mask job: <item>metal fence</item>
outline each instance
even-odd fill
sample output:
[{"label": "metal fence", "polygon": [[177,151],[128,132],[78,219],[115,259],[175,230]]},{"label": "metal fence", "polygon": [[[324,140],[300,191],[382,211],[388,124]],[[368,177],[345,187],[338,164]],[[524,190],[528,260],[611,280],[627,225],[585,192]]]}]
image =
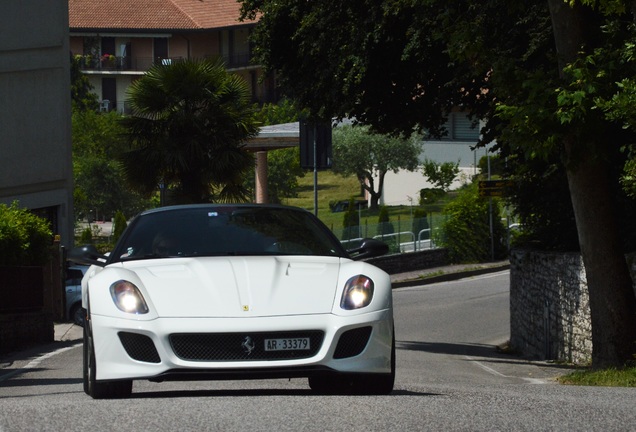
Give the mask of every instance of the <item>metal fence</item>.
[{"label": "metal fence", "polygon": [[331,229],[347,249],[355,248],[364,238],[373,238],[382,240],[389,245],[391,253],[403,253],[435,248],[434,233],[441,224],[443,216],[439,214],[430,214],[423,218],[396,217],[388,222],[378,223],[370,223],[369,218],[362,218],[359,225],[343,228]]}]

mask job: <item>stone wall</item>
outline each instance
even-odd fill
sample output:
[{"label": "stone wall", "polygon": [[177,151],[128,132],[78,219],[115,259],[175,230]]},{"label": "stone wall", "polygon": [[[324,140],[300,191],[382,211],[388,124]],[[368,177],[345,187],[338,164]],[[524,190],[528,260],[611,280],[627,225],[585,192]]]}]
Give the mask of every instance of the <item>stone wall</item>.
[{"label": "stone wall", "polygon": [[448,265],[449,262],[447,250],[442,248],[436,248],[410,253],[387,255],[368,259],[366,261],[380,268],[390,274],[394,274],[419,270]]},{"label": "stone wall", "polygon": [[45,266],[37,267],[12,267],[0,266],[0,295],[2,299],[0,303],[0,354],[4,354],[37,344],[54,341],[54,322],[65,320],[65,292],[62,277],[62,271],[63,261],[60,246],[56,243],[51,248],[51,257]]},{"label": "stone wall", "polygon": [[[581,256],[577,253],[552,253],[522,250],[512,250],[510,258],[510,304],[511,348],[529,357],[570,362],[576,364],[590,363],[592,350],[591,323],[586,276]],[[636,280],[636,256],[632,255],[628,259],[633,280]]]},{"label": "stone wall", "polygon": [[0,354],[4,354],[22,349],[35,344],[52,342],[54,339],[54,326],[52,318],[49,314],[38,312],[28,312],[30,313],[8,314],[0,314]]}]

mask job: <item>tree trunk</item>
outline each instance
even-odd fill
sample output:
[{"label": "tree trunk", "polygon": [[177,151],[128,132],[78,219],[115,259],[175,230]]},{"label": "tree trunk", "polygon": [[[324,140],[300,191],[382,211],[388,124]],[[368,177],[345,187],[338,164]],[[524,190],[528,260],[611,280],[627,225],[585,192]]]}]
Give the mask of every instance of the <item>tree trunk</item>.
[{"label": "tree trunk", "polygon": [[[573,130],[564,140],[567,176],[588,287],[592,322],[592,341],[593,345],[592,364],[593,368],[622,367],[636,351],[636,301],[628,268],[621,244],[614,190],[610,173],[610,143],[600,142],[583,143]],[[559,59],[559,70],[575,59],[579,50],[586,42],[585,12],[580,5],[572,8],[562,0],[548,0],[554,32],[555,42]]]},{"label": "tree trunk", "polygon": [[[610,170],[605,161],[588,156],[584,159],[577,158],[578,163],[573,170],[568,168],[567,175],[571,198],[573,205],[582,256],[585,267],[588,287],[592,322],[592,339],[593,345],[592,366],[596,368],[619,367],[631,359],[636,350],[636,300],[628,267],[622,247],[612,185],[608,174]],[[566,153],[578,151],[572,148],[578,143],[566,142]],[[600,152],[605,143],[595,143]]]},{"label": "tree trunk", "polygon": [[377,193],[374,189],[374,183],[371,174],[367,174],[366,181],[361,180],[361,184],[364,189],[366,189],[369,194],[369,209],[374,211],[379,209],[379,201],[382,195],[383,189],[384,180],[386,172],[379,172],[378,179],[378,189]]}]

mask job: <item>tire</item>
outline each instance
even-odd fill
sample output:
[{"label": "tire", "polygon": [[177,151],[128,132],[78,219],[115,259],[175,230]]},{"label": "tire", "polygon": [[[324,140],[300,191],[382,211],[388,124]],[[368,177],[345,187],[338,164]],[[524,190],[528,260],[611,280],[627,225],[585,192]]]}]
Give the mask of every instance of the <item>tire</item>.
[{"label": "tire", "polygon": [[125,398],[130,397],[132,390],[132,380],[116,381],[103,382],[96,379],[96,366],[95,353],[91,331],[89,322],[86,322],[83,328],[83,388],[85,393],[95,399],[108,399]]},{"label": "tire", "polygon": [[324,395],[387,395],[391,393],[394,386],[396,366],[395,343],[395,337],[393,333],[391,352],[391,372],[386,374],[329,374],[313,376],[308,379],[309,385],[313,392]]},{"label": "tire", "polygon": [[87,325],[86,324],[83,328],[83,371],[82,375],[83,381],[83,389],[86,394],[90,396],[89,387],[89,383],[88,376],[90,375],[89,370],[88,359],[89,355],[88,352],[89,348]]},{"label": "tire", "polygon": [[311,389],[314,393],[321,395],[332,395],[343,394],[344,388],[341,384],[341,382],[338,375],[322,375],[312,376],[308,377],[308,382]]},{"label": "tire", "polygon": [[72,307],[70,313],[70,317],[74,324],[78,325],[83,327],[85,322],[86,310],[82,308],[81,302],[79,302]]},{"label": "tire", "polygon": [[395,380],[396,370],[395,334],[393,332],[391,351],[391,372],[387,374],[376,374],[367,377],[362,387],[366,390],[363,393],[373,395],[389,395],[393,390]]}]

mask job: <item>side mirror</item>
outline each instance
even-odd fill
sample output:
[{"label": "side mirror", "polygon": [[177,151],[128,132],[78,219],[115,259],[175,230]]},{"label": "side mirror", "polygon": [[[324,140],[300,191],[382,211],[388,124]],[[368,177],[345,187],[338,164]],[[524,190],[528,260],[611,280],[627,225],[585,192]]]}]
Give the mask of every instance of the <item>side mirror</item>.
[{"label": "side mirror", "polygon": [[80,264],[89,265],[95,265],[103,267],[107,259],[107,256],[100,254],[94,245],[86,245],[74,248],[69,251],[67,255],[67,260],[73,262]]},{"label": "side mirror", "polygon": [[357,260],[379,256],[386,254],[389,250],[389,246],[385,243],[375,239],[366,238],[362,240],[362,242],[358,248],[353,249],[346,251],[351,255],[353,255],[351,259]]}]

